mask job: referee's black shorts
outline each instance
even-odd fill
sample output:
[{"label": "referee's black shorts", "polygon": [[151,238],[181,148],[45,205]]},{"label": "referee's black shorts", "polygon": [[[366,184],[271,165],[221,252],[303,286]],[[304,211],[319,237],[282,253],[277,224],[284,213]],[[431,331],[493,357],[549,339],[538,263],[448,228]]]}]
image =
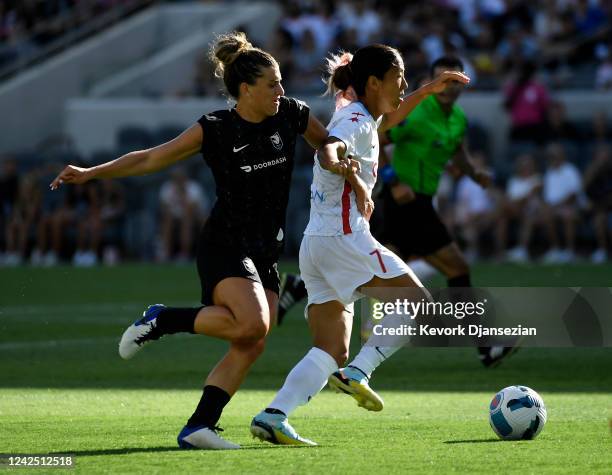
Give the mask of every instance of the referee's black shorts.
[{"label": "referee's black shorts", "polygon": [[428,195],[417,193],[414,200],[406,204],[398,205],[393,198],[389,189],[385,187],[382,192],[383,214],[383,222],[377,239],[384,245],[392,245],[398,249],[402,258],[407,259],[412,256],[418,256],[422,257],[431,255],[454,241],[447,229],[440,219],[437,212],[433,206],[432,197]]},{"label": "referee's black shorts", "polygon": [[267,258],[252,258],[236,249],[211,243],[200,239],[197,255],[197,267],[201,285],[201,304],[206,305],[213,305],[213,292],[216,285],[225,278],[234,277],[242,277],[260,283],[263,287],[278,294],[280,286],[280,280],[277,268],[277,259]]}]

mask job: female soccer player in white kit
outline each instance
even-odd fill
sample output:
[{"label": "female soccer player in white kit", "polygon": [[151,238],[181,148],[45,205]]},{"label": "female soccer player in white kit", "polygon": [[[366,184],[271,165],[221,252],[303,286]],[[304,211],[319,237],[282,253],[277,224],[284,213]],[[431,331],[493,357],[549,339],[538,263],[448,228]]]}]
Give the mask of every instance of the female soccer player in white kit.
[{"label": "female soccer player in white kit", "polygon": [[[311,190],[311,214],[300,249],[300,271],[308,292],[307,317],[315,345],[289,374],[282,388],[270,405],[253,419],[250,430],[255,437],[277,444],[298,444],[315,445],[312,441],[300,437],[288,422],[287,417],[298,406],[306,403],[320,391],[330,377],[347,360],[353,314],[353,303],[364,295],[374,295],[376,287],[423,287],[402,260],[375,240],[371,235],[368,221],[373,209],[371,193],[376,181],[379,148],[378,132],[398,124],[425,96],[443,90],[450,81],[470,82],[466,76],[458,72],[446,72],[405,99],[400,99],[406,87],[403,62],[398,51],[386,45],[370,45],[357,51],[353,57],[347,53],[329,60],[329,91],[337,91],[337,109],[328,126],[329,137],[318,153]],[[360,404],[374,410],[382,410],[382,401],[368,385],[364,374],[354,385],[347,381],[347,387]],[[379,364],[397,348],[374,348]],[[346,176],[346,160],[352,172]],[[343,100],[351,103],[338,109]]]}]

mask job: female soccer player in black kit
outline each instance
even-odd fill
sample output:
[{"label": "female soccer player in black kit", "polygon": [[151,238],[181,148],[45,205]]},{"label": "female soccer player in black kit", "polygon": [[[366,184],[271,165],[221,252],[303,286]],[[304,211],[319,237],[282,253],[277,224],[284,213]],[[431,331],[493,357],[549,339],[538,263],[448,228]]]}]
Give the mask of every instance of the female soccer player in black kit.
[{"label": "female soccer player in black kit", "polygon": [[[170,142],[145,150],[131,152],[113,161],[89,168],[67,166],[50,185],[53,190],[63,183],[83,183],[94,178],[111,178],[149,174],[201,151],[215,178],[217,199],[210,217],[200,234],[197,261],[202,291],[202,308],[172,308],[159,304],[149,306],[141,318],[126,330],[118,347],[122,358],[129,359],[145,344],[164,335],[182,332],[196,333],[223,339],[230,343],[229,351],[208,375],[202,397],[194,413],[178,436],[178,445],[183,448],[232,449],[240,447],[219,437],[217,424],[223,409],[240,385],[251,366],[264,349],[264,339],[275,319],[279,288],[277,262],[283,243],[286,211],[297,136],[302,135],[312,147],[319,148],[328,135],[325,127],[309,114],[309,109],[303,102],[284,97],[278,63],[270,54],[252,46],[241,32],[220,36],[211,49],[211,56],[216,65],[216,75],[222,77],[227,91],[237,102],[234,108],[204,115],[196,123]],[[346,174],[351,164],[340,163],[335,173]]]}]

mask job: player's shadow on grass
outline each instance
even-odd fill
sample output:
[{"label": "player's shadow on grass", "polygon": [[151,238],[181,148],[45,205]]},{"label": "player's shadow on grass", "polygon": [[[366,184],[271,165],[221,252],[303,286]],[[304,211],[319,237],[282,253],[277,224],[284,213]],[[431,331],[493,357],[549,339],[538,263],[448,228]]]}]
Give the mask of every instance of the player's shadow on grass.
[{"label": "player's shadow on grass", "polygon": [[483,439],[461,440],[456,440],[444,441],[445,444],[464,444],[471,443],[469,444],[482,443],[489,443],[502,442],[502,440],[500,439],[491,438],[487,439]]},{"label": "player's shadow on grass", "polygon": [[69,454],[75,456],[88,456],[111,455],[121,455],[137,453],[169,452],[185,450],[175,446],[168,446],[164,447],[161,446],[157,447],[130,447],[110,449],[90,450],[71,450],[69,449],[58,452],[52,452],[47,455]]},{"label": "player's shadow on grass", "polygon": [[[124,455],[138,453],[172,452],[178,451],[185,452],[198,452],[198,449],[191,450],[187,449],[183,449],[176,446],[160,446],[156,447],[130,447],[111,449],[89,450],[69,450],[69,449],[57,452],[51,452],[47,455],[51,456],[56,455],[89,456],[116,455]],[[314,447],[306,446],[278,446],[266,444],[262,444],[258,445],[246,445],[241,446],[240,450],[280,449],[295,449],[306,448],[311,449]]]}]

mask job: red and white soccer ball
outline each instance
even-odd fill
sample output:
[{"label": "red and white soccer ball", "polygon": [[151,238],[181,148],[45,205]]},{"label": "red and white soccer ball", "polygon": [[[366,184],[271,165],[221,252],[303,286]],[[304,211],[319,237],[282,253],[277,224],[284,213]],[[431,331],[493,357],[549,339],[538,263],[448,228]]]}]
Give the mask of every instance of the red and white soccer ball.
[{"label": "red and white soccer ball", "polygon": [[509,386],[498,392],[490,403],[489,421],[493,431],[503,440],[519,440],[534,439],[542,431],[547,419],[547,412],[543,400],[537,392],[525,386]]}]

